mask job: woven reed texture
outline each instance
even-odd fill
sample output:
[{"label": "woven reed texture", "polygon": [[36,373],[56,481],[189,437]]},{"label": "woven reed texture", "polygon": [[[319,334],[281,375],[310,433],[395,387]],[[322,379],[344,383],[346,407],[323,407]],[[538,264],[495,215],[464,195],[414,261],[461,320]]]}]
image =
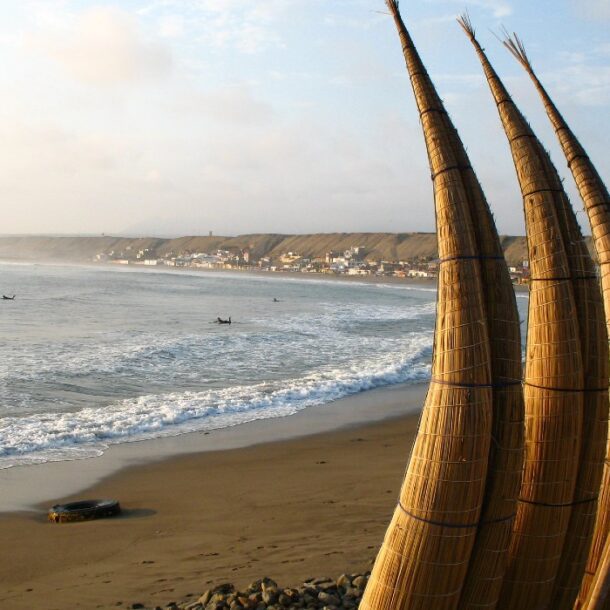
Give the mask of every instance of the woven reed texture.
[{"label": "woven reed texture", "polygon": [[[439,253],[442,260],[439,273],[437,315],[432,366],[433,379],[425,402],[419,429],[400,493],[400,498],[376,561],[360,607],[364,610],[453,610],[457,606],[476,536],[484,495],[492,425],[491,367],[489,342],[482,292],[479,257],[466,193],[441,115],[438,98],[427,77],[414,74],[424,67],[404,30],[401,34],[407,62],[421,114],[430,164],[434,177],[434,191]],[[388,5],[398,17],[397,3],[389,1]]]},{"label": "woven reed texture", "polygon": [[519,382],[522,378],[521,347],[521,331],[515,295],[495,224],[483,191],[471,164],[459,135],[448,114],[444,112],[441,117],[445,123],[466,191],[473,221],[476,242],[479,248],[485,306],[489,331],[493,389],[493,409],[492,440],[483,508],[467,575],[458,606],[459,610],[493,609],[497,604],[505,572],[517,500],[521,483],[523,462],[524,418],[523,390]]},{"label": "woven reed texture", "polygon": [[[584,601],[589,599],[594,582],[599,582],[599,587],[606,577],[601,571],[609,567],[603,568],[603,556],[610,537],[610,463],[607,457],[605,464],[599,496],[598,509],[593,538],[583,580],[575,606],[575,610],[588,607]],[[605,454],[610,457],[610,439]],[[606,606],[610,610],[610,600]]]},{"label": "woven reed texture", "polygon": [[[590,224],[597,256],[600,267],[607,333],[610,333],[610,195],[598,172],[578,140],[555,105],[535,73],[521,40],[514,33],[513,37],[507,36],[503,43],[529,74],[542,99],[544,105],[558,138],[586,209]],[[604,544],[610,531],[610,463],[606,462],[600,494],[596,524],[594,528],[593,540],[576,608],[581,608],[600,560]],[[598,401],[604,401],[600,395]],[[601,351],[600,358],[604,357]]]},{"label": "woven reed texture", "polygon": [[595,166],[561,114],[535,73],[521,40],[514,34],[513,37],[507,37],[503,43],[529,74],[544,103],[545,109],[553,126],[586,209],[590,224],[601,273],[608,331],[610,335],[610,195]]},{"label": "woven reed texture", "polygon": [[568,257],[571,278],[583,278],[572,281],[579,324],[584,373],[583,428],[579,470],[574,496],[574,505],[567,532],[550,608],[561,610],[569,610],[573,607],[580,588],[591,545],[597,510],[597,501],[604,464],[608,431],[608,339],[604,317],[603,304],[595,267],[585,243],[573,210],[562,187],[561,178],[547,155],[540,159],[546,165],[549,182],[554,190],[555,202],[560,218],[560,225]]},{"label": "woven reed texture", "polygon": [[509,141],[523,197],[532,281],[530,297],[525,383],[525,451],[524,476],[511,545],[508,569],[503,586],[498,609],[549,609],[571,513],[580,457],[583,408],[583,368],[579,330],[569,255],[564,242],[565,214],[557,208],[556,194],[547,155],[511,99],[475,38],[469,22],[466,17],[460,21],[476,50],[483,67]]},{"label": "woven reed texture", "polygon": [[585,610],[610,610],[610,538],[608,538],[601,554],[598,569],[593,578],[586,599],[581,607]]},{"label": "woven reed texture", "polygon": [[514,291],[503,255],[497,230],[483,191],[457,132],[447,113],[441,115],[446,125],[466,190],[474,226],[475,236],[481,256],[481,272],[490,340],[493,388],[493,413],[492,440],[484,502],[478,531],[458,609],[463,610],[486,608],[493,609],[497,603],[505,572],[517,500],[521,483],[523,462],[524,410],[522,386],[514,382],[522,379],[520,324]]},{"label": "woven reed texture", "polygon": [[[608,381],[609,367],[608,342],[602,297],[593,262],[590,256],[571,206],[564,192],[558,189],[555,196],[559,213],[565,219],[561,224],[564,235],[570,270],[573,279],[573,286],[580,333],[584,375],[583,416],[583,426],[578,475],[574,495],[574,502],[550,608],[560,610],[571,610],[578,595],[591,546],[597,511],[597,501],[604,467],[608,432]],[[560,178],[552,166],[557,187],[561,186]]]}]

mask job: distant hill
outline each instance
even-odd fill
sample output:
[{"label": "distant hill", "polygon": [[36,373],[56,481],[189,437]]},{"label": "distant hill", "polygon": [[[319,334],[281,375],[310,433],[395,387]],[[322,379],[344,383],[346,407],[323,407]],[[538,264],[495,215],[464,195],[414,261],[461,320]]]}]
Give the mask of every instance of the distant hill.
[{"label": "distant hill", "polygon": [[[420,257],[437,258],[436,234],[431,233],[320,233],[297,235],[273,234],[253,234],[230,237],[218,236],[191,236],[169,239],[151,237],[135,238],[104,236],[8,236],[0,237],[0,258],[22,260],[46,260],[84,262],[90,261],[100,252],[134,252],[148,248],[152,257],[160,257],[170,253],[193,252],[208,252],[220,249],[237,251],[248,247],[254,260],[265,256],[277,259],[281,254],[291,251],[307,257],[323,257],[327,251],[342,251],[354,246],[363,246],[366,250],[366,259],[391,261],[408,260]],[[502,243],[508,264],[516,264],[527,258],[526,238],[519,236],[501,236]]]}]

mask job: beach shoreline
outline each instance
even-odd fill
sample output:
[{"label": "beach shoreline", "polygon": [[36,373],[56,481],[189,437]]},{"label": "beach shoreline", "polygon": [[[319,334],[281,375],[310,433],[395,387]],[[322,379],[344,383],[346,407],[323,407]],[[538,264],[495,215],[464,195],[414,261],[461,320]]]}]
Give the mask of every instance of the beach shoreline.
[{"label": "beach shoreline", "polygon": [[[9,258],[0,258],[0,264],[24,264],[85,267],[95,269],[112,269],[121,272],[131,272],[154,273],[160,274],[171,273],[199,276],[200,274],[214,276],[265,278],[273,280],[300,281],[317,281],[341,283],[357,283],[384,286],[405,286],[417,289],[437,290],[437,278],[405,278],[390,276],[333,274],[313,272],[308,273],[280,271],[268,271],[253,269],[223,269],[181,268],[162,266],[149,267],[142,265],[125,265],[59,259],[55,260]],[[525,284],[513,284],[516,294],[529,293],[529,286]]]},{"label": "beach shoreline", "polygon": [[390,385],[350,395],[329,403],[308,407],[290,416],[257,420],[225,428],[203,432],[197,431],[109,445],[101,456],[15,466],[0,470],[0,487],[3,491],[0,501],[0,514],[35,510],[63,500],[124,469],[190,454],[238,449],[260,444],[283,441],[349,428],[415,413],[421,408],[428,383]]},{"label": "beach shoreline", "polygon": [[8,258],[0,258],[0,264],[48,265],[55,266],[73,266],[97,269],[112,269],[124,272],[165,273],[173,273],[195,275],[205,274],[218,276],[223,274],[246,277],[311,281],[315,280],[335,282],[358,282],[370,284],[406,285],[421,286],[436,289],[436,278],[404,278],[393,276],[331,274],[327,273],[309,272],[267,271],[253,268],[249,269],[213,269],[189,267],[174,267],[162,265],[150,266],[139,264],[126,265],[113,263],[64,259],[42,259]]},{"label": "beach shoreline", "polygon": [[[0,603],[15,608],[97,608],[142,603],[146,607],[165,606],[169,601],[182,600],[220,582],[230,581],[240,585],[267,575],[288,587],[312,576],[364,571],[375,554],[393,508],[416,429],[426,384],[374,389],[322,407],[313,407],[293,416],[247,424],[249,444],[235,436],[236,449],[223,440],[223,446],[167,457],[132,457],[112,474],[98,475],[88,467],[105,458],[50,464],[48,470],[60,466],[84,468],[93,484],[85,487],[78,481],[78,497],[115,497],[122,502],[126,516],[117,519],[62,525],[47,523],[41,502],[37,511],[0,513],[0,535],[8,552],[0,557]],[[278,426],[292,429],[293,437],[281,438]],[[158,446],[165,438],[131,445]]]},{"label": "beach shoreline", "polygon": [[[376,553],[396,501],[428,383],[406,383],[365,390],[325,404],[310,406],[290,416],[258,420],[220,429],[110,445],[100,457],[0,469],[0,531],[6,552],[0,554],[0,606],[46,609],[128,607],[142,603],[146,608],[165,607],[170,601],[186,599],[224,581],[243,586],[266,575],[285,586],[295,586],[307,578],[365,572]],[[46,510],[55,503],[94,498],[114,498],[120,501],[125,513],[118,519],[60,525],[46,522]],[[362,278],[343,278],[320,275],[211,271],[214,277],[262,279],[264,293],[281,292],[282,281],[364,283]],[[435,291],[430,280],[413,281],[373,277],[367,284]],[[182,270],[129,268],[89,265],[91,269],[143,273],[178,273]],[[199,271],[182,271],[194,277]]]}]

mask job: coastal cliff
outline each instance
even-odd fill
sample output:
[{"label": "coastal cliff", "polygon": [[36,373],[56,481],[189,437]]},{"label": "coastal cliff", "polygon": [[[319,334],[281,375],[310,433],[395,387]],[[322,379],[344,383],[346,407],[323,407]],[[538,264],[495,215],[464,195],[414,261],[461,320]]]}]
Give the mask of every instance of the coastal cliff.
[{"label": "coastal cliff", "polygon": [[[377,260],[394,261],[438,257],[434,233],[318,233],[297,235],[277,234],[249,234],[230,237],[224,236],[186,236],[177,238],[92,236],[0,236],[0,258],[19,260],[38,260],[42,259],[81,262],[91,261],[99,252],[149,250],[150,255],[161,257],[169,253],[196,252],[207,252],[219,249],[240,251],[247,248],[255,260],[263,257],[276,258],[287,252],[296,252],[305,257],[324,257],[328,251],[343,251],[355,246],[365,247],[365,260]],[[501,236],[502,247],[508,264],[518,264],[528,257],[525,238],[521,236]]]}]

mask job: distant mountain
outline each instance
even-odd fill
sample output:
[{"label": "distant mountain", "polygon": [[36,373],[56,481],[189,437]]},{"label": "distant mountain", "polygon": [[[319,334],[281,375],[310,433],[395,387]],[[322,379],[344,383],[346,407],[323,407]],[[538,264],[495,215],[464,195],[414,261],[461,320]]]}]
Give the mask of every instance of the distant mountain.
[{"label": "distant mountain", "polygon": [[[432,233],[319,233],[299,235],[271,234],[253,234],[230,237],[222,236],[187,236],[178,238],[91,236],[0,236],[0,258],[22,260],[46,260],[84,262],[90,261],[100,252],[135,252],[148,248],[152,257],[160,257],[170,253],[193,252],[209,252],[218,249],[238,251],[248,247],[254,260],[266,256],[274,259],[287,252],[294,252],[307,257],[322,257],[329,251],[343,251],[355,246],[365,247],[367,260],[403,261],[421,257],[437,258],[436,234]],[[517,264],[527,258],[526,239],[520,236],[501,236],[506,258],[509,264]]]}]

